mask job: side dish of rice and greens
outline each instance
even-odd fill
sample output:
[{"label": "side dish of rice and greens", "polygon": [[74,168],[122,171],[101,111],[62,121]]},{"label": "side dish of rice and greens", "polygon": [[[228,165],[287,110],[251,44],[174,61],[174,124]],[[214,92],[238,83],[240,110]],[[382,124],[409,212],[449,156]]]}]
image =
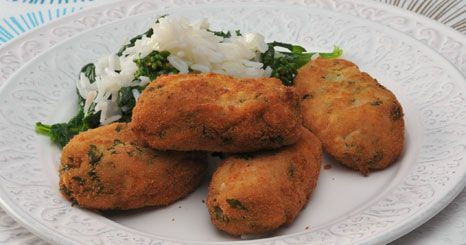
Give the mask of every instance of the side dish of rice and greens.
[{"label": "side dish of rice and greens", "polygon": [[194,22],[182,17],[162,16],[156,20],[148,31],[131,39],[115,54],[110,54],[102,57],[96,62],[85,65],[81,70],[77,84],[77,91],[79,99],[79,112],[68,122],[49,125],[38,122],[36,126],[36,132],[47,136],[56,144],[61,147],[67,144],[72,137],[83,131],[116,122],[130,122],[132,114],[132,110],[138,98],[147,85],[153,81],[159,76],[164,74],[211,73],[230,75],[236,77],[274,77],[280,79],[284,85],[288,86],[292,85],[298,69],[310,61],[312,57],[335,58],[342,56],[342,50],[336,46],[331,53],[313,53],[300,46],[276,41],[267,43],[262,35],[257,33],[243,33],[239,30],[233,31],[214,31],[209,28],[209,24],[206,19]]}]

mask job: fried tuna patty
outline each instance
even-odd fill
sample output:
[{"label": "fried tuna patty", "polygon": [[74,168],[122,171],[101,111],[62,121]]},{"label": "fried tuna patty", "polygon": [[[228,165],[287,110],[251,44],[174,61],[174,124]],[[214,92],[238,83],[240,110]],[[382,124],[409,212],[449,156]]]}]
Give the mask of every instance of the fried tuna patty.
[{"label": "fried tuna patty", "polygon": [[127,124],[123,123],[115,123],[84,132],[76,136],[64,147],[61,158],[60,173],[60,190],[68,199],[74,201],[82,207],[93,209],[119,209],[123,210],[138,208],[146,206],[160,206],[167,205],[185,196],[197,187],[207,169],[207,161],[204,153],[175,152],[162,152],[145,147],[138,140]]},{"label": "fried tuna patty", "polygon": [[297,91],[302,97],[301,107],[305,126],[318,136],[327,152],[343,164],[366,175],[372,170],[384,169],[396,160],[402,151],[404,143],[404,129],[403,110],[393,93],[381,85],[367,73],[361,72],[355,64],[342,59],[316,59],[301,68],[295,80]]},{"label": "fried tuna patty", "polygon": [[133,130],[152,147],[163,150],[179,150],[183,151],[196,150],[223,152],[249,152],[264,149],[271,149],[295,143],[298,138],[298,132],[302,122],[300,111],[299,97],[293,88],[283,86],[279,80],[274,78],[257,78],[239,79],[224,75],[214,74],[184,74],[160,76],[145,89],[134,108],[131,125]]},{"label": "fried tuna patty", "polygon": [[321,166],[322,152],[321,144],[317,137],[306,129],[302,127],[301,136],[296,144],[278,149],[269,151],[227,156],[214,173],[209,188],[207,206],[213,224],[219,229],[232,235],[255,234],[261,234],[269,232],[281,226],[292,222],[307,202],[316,185]]}]

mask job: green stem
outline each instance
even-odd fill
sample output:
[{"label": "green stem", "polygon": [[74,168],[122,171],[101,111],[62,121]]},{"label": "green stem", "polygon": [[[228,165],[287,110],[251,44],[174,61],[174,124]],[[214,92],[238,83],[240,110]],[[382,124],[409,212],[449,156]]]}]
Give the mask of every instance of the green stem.
[{"label": "green stem", "polygon": [[336,58],[340,57],[343,53],[343,51],[340,47],[336,46],[334,46],[334,48],[332,52],[330,53],[319,53],[320,57],[325,58]]},{"label": "green stem", "polygon": [[39,134],[45,135],[49,135],[51,131],[51,125],[49,125],[43,124],[39,122],[36,123],[35,131]]}]

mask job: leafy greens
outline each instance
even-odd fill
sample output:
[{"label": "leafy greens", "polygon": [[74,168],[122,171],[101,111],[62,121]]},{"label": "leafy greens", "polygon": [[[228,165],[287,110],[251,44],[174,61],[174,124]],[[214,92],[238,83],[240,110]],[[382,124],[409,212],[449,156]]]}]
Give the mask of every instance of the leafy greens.
[{"label": "leafy greens", "polygon": [[[272,68],[272,72],[271,76],[277,78],[281,80],[283,84],[289,86],[293,84],[293,81],[297,73],[298,69],[310,61],[311,59],[316,53],[307,53],[305,48],[301,47],[302,46],[278,42],[272,42],[268,44],[268,50],[261,54],[260,61],[264,64],[263,66],[264,68],[268,66]],[[343,52],[341,48],[335,46],[333,52],[329,53],[319,53],[320,57],[327,58],[336,58],[341,56]],[[279,47],[289,50],[289,52],[285,51],[278,51],[274,48]]]},{"label": "leafy greens", "polygon": [[[263,63],[263,68],[269,67],[273,70],[271,76],[280,79],[284,85],[291,86],[299,68],[309,62],[315,53],[308,53],[302,46],[278,42],[270,42],[265,53],[261,53],[258,61]],[[100,127],[100,112],[95,112],[94,103],[86,113],[84,109],[85,100],[78,93],[79,101],[79,111],[70,121],[63,123],[59,123],[48,125],[37,121],[35,129],[37,133],[48,136],[52,142],[63,148],[75,135],[90,129]],[[138,68],[134,75],[136,80],[141,76],[146,76],[152,81],[162,74],[175,74],[179,72],[168,61],[169,51],[153,51],[145,57],[134,60]],[[118,93],[117,103],[121,110],[122,116],[119,122],[128,122],[131,120],[132,110],[137,102],[133,92],[134,88],[139,92],[143,91],[147,85],[143,86],[122,87]],[[136,41],[140,39],[144,36],[150,37],[154,34],[152,28],[142,34],[134,37],[126,44],[124,44],[116,54],[121,57],[126,49],[135,45]],[[96,79],[95,64],[89,63],[82,68],[80,72],[89,79],[90,83],[94,83]],[[319,53],[320,57],[327,58],[335,58],[340,57],[342,53],[342,49],[335,47],[332,53]],[[233,35],[229,32],[207,30],[217,36],[229,38]],[[241,32],[237,29],[234,34],[241,37]],[[289,51],[279,51],[275,48],[282,48]],[[157,24],[165,15],[156,20]]]}]

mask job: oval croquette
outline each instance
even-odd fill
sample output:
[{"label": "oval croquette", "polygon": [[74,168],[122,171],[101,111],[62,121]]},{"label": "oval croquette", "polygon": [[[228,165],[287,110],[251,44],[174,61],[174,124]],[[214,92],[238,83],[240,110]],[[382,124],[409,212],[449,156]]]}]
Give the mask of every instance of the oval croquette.
[{"label": "oval croquette", "polygon": [[64,147],[61,158],[60,173],[60,189],[64,196],[73,201],[82,207],[93,209],[118,209],[122,210],[138,208],[146,206],[161,206],[169,204],[193,191],[199,184],[207,168],[207,161],[204,153],[164,152],[154,150],[144,146],[138,140],[127,124],[123,123],[115,123],[84,132],[76,136]]},{"label": "oval croquette", "polygon": [[366,175],[372,170],[384,169],[395,161],[402,151],[404,143],[404,129],[403,110],[393,93],[381,85],[366,73],[360,71],[356,65],[343,59],[320,59],[315,60],[300,68],[295,81],[296,87],[303,100],[301,104],[304,121],[304,126],[311,130],[321,140],[326,151],[341,163]]},{"label": "oval croquette", "polygon": [[153,148],[164,150],[168,149],[184,151],[199,150],[221,152],[249,152],[264,149],[271,149],[295,143],[298,138],[298,131],[302,124],[302,120],[300,112],[299,97],[293,88],[283,86],[277,78],[257,78],[239,79],[224,75],[216,74],[182,74],[160,76],[145,89],[134,108],[131,125],[133,130]]},{"label": "oval croquette", "polygon": [[215,172],[209,185],[207,206],[213,224],[219,229],[236,236],[250,234],[263,234],[271,231],[281,226],[292,222],[307,202],[316,185],[321,166],[322,150],[320,140],[306,129],[302,128],[301,137],[296,144],[275,150],[262,152],[227,156]]}]

